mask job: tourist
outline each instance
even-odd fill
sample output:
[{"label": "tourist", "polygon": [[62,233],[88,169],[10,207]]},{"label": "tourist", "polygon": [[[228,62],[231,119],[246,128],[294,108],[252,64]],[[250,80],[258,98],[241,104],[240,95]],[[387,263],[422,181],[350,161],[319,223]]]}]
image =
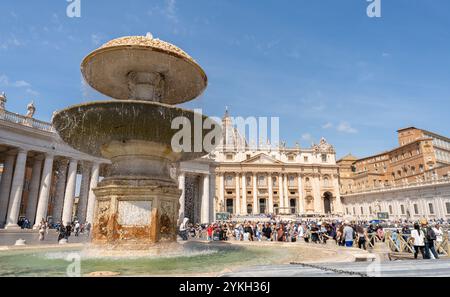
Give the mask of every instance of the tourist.
[{"label": "tourist", "polygon": [[90,235],[91,226],[91,222],[90,224],[89,222],[85,224],[85,229],[88,236]]},{"label": "tourist", "polygon": [[378,239],[382,242],[383,242],[385,241],[385,237],[384,230],[382,226],[378,225],[377,228],[376,232],[377,236]]},{"label": "tourist", "polygon": [[212,241],[213,239],[214,226],[211,224],[212,225],[208,225],[207,230],[207,241]]},{"label": "tourist", "polygon": [[59,242],[66,237],[66,231],[65,226],[61,223],[60,225],[59,223],[58,232],[58,242]]},{"label": "tourist", "polygon": [[283,224],[280,224],[277,230],[277,241],[282,242],[287,241],[285,240],[285,236],[284,225]]},{"label": "tourist", "polygon": [[47,227],[46,223],[44,219],[42,219],[40,223],[38,228],[39,236],[39,241],[44,241],[46,232],[46,227]]},{"label": "tourist", "polygon": [[68,223],[65,229],[66,233],[65,231],[65,237],[64,237],[67,241],[71,235],[72,230],[72,226],[71,223]]},{"label": "tourist", "polygon": [[270,241],[272,236],[272,229],[269,223],[266,223],[262,230],[263,237],[266,241]]},{"label": "tourist", "polygon": [[422,227],[424,231],[425,235],[425,253],[426,259],[439,259],[439,257],[435,249],[436,234],[431,226],[429,226],[426,220],[422,220]]},{"label": "tourist", "polygon": [[418,223],[416,223],[415,225],[414,223],[414,228],[411,232],[411,240],[414,247],[414,258],[416,259],[418,258],[419,250],[424,260],[425,258],[425,235],[423,231],[420,227]]},{"label": "tourist", "polygon": [[357,240],[358,248],[366,250],[366,243],[367,235],[366,231],[362,225],[358,225],[356,228]]},{"label": "tourist", "polygon": [[435,223],[437,224],[434,224],[433,230],[435,234],[436,238],[436,244],[438,248],[437,253],[438,251],[438,255],[440,251],[439,247],[442,245],[444,232],[442,229],[442,228],[439,223]]},{"label": "tourist", "polygon": [[320,230],[319,230],[318,226],[314,223],[311,227],[310,229],[311,233],[311,241],[314,243],[319,243],[320,240],[319,235]]},{"label": "tourist", "polygon": [[188,218],[184,218],[182,223],[179,228],[180,233],[180,237],[181,237],[183,241],[187,241],[188,239],[188,223],[189,219]]},{"label": "tourist", "polygon": [[81,228],[80,224],[77,220],[75,223],[74,232],[75,230],[75,236],[78,237],[80,232],[80,228]]},{"label": "tourist", "polygon": [[253,241],[253,231],[252,227],[251,227],[249,222],[247,222],[245,226],[243,232],[244,230],[244,241]]},{"label": "tourist", "polygon": [[343,237],[345,242],[345,246],[348,247],[353,247],[355,233],[353,228],[351,227],[349,222],[345,222],[344,224]]}]

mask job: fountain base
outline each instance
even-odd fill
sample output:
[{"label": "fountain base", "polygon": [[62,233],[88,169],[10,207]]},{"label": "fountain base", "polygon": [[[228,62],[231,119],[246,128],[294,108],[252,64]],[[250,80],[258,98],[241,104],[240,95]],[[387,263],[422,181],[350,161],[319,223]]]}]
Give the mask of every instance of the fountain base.
[{"label": "fountain base", "polygon": [[162,179],[153,179],[126,177],[113,177],[103,180],[94,191],[97,198],[95,215],[92,234],[92,244],[97,245],[106,245],[112,249],[146,249],[156,243],[167,242],[176,242],[177,234],[176,224],[178,217],[180,191],[174,180]]}]

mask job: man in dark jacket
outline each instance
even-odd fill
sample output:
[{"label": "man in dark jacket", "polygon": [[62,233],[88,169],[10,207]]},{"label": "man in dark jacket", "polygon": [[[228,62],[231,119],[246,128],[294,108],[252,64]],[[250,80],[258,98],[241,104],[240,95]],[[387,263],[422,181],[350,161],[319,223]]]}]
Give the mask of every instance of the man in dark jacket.
[{"label": "man in dark jacket", "polygon": [[262,230],[263,235],[267,240],[271,240],[272,230],[269,223],[266,223]]},{"label": "man in dark jacket", "polygon": [[425,258],[427,259],[431,259],[431,252],[435,259],[439,259],[438,253],[437,253],[435,249],[435,245],[436,235],[432,227],[427,224],[428,223],[424,221],[422,222],[422,226],[425,236]]}]

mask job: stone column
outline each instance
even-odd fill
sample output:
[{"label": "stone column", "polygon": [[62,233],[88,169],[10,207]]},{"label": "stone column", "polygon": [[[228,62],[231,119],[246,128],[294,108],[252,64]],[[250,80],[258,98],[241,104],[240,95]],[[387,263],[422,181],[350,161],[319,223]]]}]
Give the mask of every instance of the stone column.
[{"label": "stone column", "polygon": [[[288,174],[284,175],[284,202],[285,207],[290,207],[289,195],[288,182]],[[292,210],[289,210],[289,214],[291,211]]]},{"label": "stone column", "polygon": [[53,155],[46,155],[42,175],[41,185],[40,189],[39,198],[36,214],[34,228],[38,228],[39,225],[42,219],[46,219],[47,215],[49,200],[50,191],[52,180],[53,165],[54,157]]},{"label": "stone column", "polygon": [[319,176],[314,176],[312,181],[314,197],[314,212],[323,214],[322,208],[323,209],[322,204],[323,206],[322,196],[321,198],[320,191],[320,183]]},{"label": "stone column", "polygon": [[18,224],[18,219],[19,215],[24,183],[27,155],[28,152],[26,150],[20,149],[17,155],[15,168],[12,183],[9,203],[8,207],[8,211],[6,225],[5,229],[14,229],[19,228]]},{"label": "stone column", "polygon": [[68,160],[65,159],[58,162],[56,188],[56,196],[54,202],[52,215],[54,224],[55,223],[59,223],[61,222],[65,191],[67,174]]},{"label": "stone column", "polygon": [[257,173],[253,173],[253,214],[257,214],[259,213],[258,204],[258,196],[257,179]]},{"label": "stone column", "polygon": [[178,179],[179,183],[179,189],[182,191],[179,202],[180,204],[179,215],[179,219],[178,225],[181,225],[185,216],[184,214],[185,212],[185,190],[186,174],[185,172],[181,172]]},{"label": "stone column", "polygon": [[30,191],[28,197],[26,212],[26,216],[32,225],[33,223],[34,225],[36,214],[38,201],[41,178],[41,174],[43,161],[44,157],[41,155],[35,157],[32,169],[32,175],[30,185]]},{"label": "stone column", "polygon": [[209,211],[209,215],[210,221],[215,221],[216,215],[216,204],[215,206],[216,198],[216,177],[214,172],[210,172],[210,189],[209,194],[210,192],[209,199],[209,206],[210,204]]},{"label": "stone column", "polygon": [[247,214],[247,191],[246,178],[246,173],[242,173],[242,204],[241,211],[243,214]]},{"label": "stone column", "polygon": [[334,210],[334,212],[339,214],[343,214],[343,208],[341,200],[339,184],[337,175],[336,177],[335,175],[333,178],[333,183],[336,200],[336,204]]},{"label": "stone column", "polygon": [[226,212],[226,206],[224,190],[225,190],[224,185],[224,173],[220,173],[219,178],[219,204],[221,205],[222,209],[222,211]]},{"label": "stone column", "polygon": [[2,176],[0,184],[0,227],[3,227],[5,225],[9,199],[14,169],[15,155],[13,152],[8,152],[4,165],[3,170]]},{"label": "stone column", "polygon": [[97,187],[98,183],[99,177],[100,164],[98,163],[94,163],[92,167],[92,171],[90,183],[89,193],[88,198],[88,202],[86,216],[86,222],[92,224],[93,224],[96,197],[94,192],[92,191]]},{"label": "stone column", "polygon": [[209,174],[207,174],[203,176],[203,182],[202,191],[203,189],[202,198],[202,207],[201,211],[202,223],[211,223],[209,216],[210,200],[210,192],[209,188],[210,184],[210,179]]},{"label": "stone column", "polygon": [[64,202],[62,218],[62,223],[65,225],[72,222],[73,211],[73,207],[75,195],[75,191],[77,171],[77,160],[70,160],[70,161],[66,188]]},{"label": "stone column", "polygon": [[82,176],[80,190],[80,195],[77,210],[77,218],[81,225],[82,224],[86,223],[86,216],[88,200],[89,190],[90,180],[91,166],[89,163],[85,162],[82,165]]},{"label": "stone column", "polygon": [[269,202],[268,208],[269,206],[269,213],[273,214],[274,211],[273,206],[273,184],[272,175],[270,172],[268,175],[268,182],[269,200],[268,204]]},{"label": "stone column", "polygon": [[236,173],[235,182],[236,180],[236,199],[235,212],[237,215],[241,214],[240,203],[240,194],[239,196],[240,190],[239,177],[239,173]]},{"label": "stone column", "polygon": [[302,181],[302,177],[299,173],[298,176],[298,188],[299,204],[298,209],[299,207],[299,212],[300,214],[304,214],[305,212],[305,203],[303,195],[303,188]]},{"label": "stone column", "polygon": [[279,206],[280,208],[284,208],[284,194],[283,187],[284,189],[283,182],[283,175],[281,174],[279,174],[279,192],[278,190],[279,196]]}]

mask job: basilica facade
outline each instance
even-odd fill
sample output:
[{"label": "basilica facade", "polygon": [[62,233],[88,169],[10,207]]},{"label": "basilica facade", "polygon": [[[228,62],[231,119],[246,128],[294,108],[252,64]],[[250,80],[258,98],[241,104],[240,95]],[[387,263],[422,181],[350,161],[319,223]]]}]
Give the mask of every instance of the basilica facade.
[{"label": "basilica facade", "polygon": [[343,209],[339,189],[338,167],[336,163],[336,154],[334,148],[323,137],[320,143],[308,148],[288,148],[284,145],[274,146],[270,144],[249,145],[246,139],[239,133],[227,111],[222,121],[222,139],[220,144],[210,156],[215,162],[215,179],[214,212],[226,212],[239,216],[266,214],[302,215],[306,216],[331,215],[343,214]]}]

